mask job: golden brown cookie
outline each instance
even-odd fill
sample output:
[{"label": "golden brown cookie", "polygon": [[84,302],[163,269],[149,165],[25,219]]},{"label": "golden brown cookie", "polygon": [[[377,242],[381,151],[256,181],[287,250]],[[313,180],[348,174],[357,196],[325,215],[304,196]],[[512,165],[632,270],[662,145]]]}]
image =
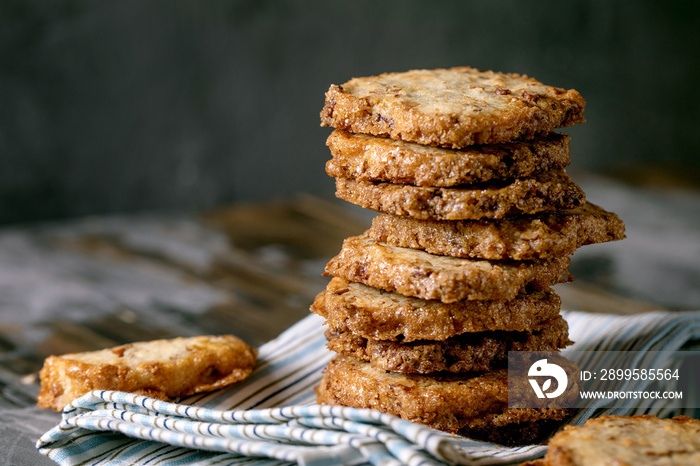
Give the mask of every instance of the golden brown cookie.
[{"label": "golden brown cookie", "polygon": [[250,375],[256,363],[257,351],[235,336],[203,336],[134,343],[97,351],[51,356],[46,359],[40,372],[41,386],[38,396],[38,406],[59,411],[75,399],[93,390],[114,390],[130,392],[166,400],[179,398],[202,392],[215,390],[242,380]]},{"label": "golden brown cookie", "polygon": [[552,212],[544,212],[530,216],[511,216],[498,220],[460,221],[444,221],[424,220],[385,214],[381,214],[374,218],[372,226],[367,232],[368,237],[396,246],[421,249],[433,254],[498,260],[503,259],[523,260],[540,259],[573,254],[576,249],[584,245],[620,240],[625,237],[625,226],[618,216],[589,202],[578,208]]},{"label": "golden brown cookie", "polygon": [[650,415],[625,416],[613,415],[605,415],[597,418],[590,418],[583,426],[567,426],[550,439],[548,452],[543,459],[527,463],[528,465],[549,466],[627,465],[641,466],[650,465],[700,465],[700,420],[682,416],[669,419],[665,419]]},{"label": "golden brown cookie", "polygon": [[558,127],[568,126],[584,122],[585,101],[577,91],[548,86],[526,76],[478,70],[470,67],[456,67],[448,69],[418,70],[396,73],[386,73],[375,76],[355,78],[341,85],[332,85],[326,94],[325,104],[321,114],[321,124],[352,132],[392,138],[422,144],[458,148],[476,144],[489,144],[506,142],[519,138],[530,138],[548,133]]},{"label": "golden brown cookie", "polygon": [[568,273],[569,256],[535,261],[492,261],[433,255],[420,250],[396,247],[362,236],[346,238],[339,254],[330,260],[326,266],[325,275],[330,275],[377,288],[423,299],[436,299],[446,303],[464,300],[509,300],[530,289],[540,290],[571,279]]},{"label": "golden brown cookie", "polygon": [[334,277],[313,302],[311,310],[327,319],[328,326],[332,329],[346,329],[367,339],[409,342],[416,340],[443,340],[467,332],[481,332],[495,330],[514,332],[522,332],[541,329],[545,322],[559,315],[561,300],[552,290],[545,290],[519,295],[509,300],[466,300],[449,303],[433,300],[424,300],[386,291]]},{"label": "golden brown cookie", "polygon": [[464,187],[436,188],[352,180],[343,178],[336,178],[336,196],[342,199],[368,209],[400,216],[407,216],[419,219],[446,220],[457,220],[500,219],[507,215],[524,214],[534,214],[540,212],[574,208],[585,204],[585,194],[577,184],[573,182],[563,169],[557,169],[529,178],[482,185],[471,185]]},{"label": "golden brown cookie", "polygon": [[329,362],[317,391],[318,403],[374,409],[397,416],[410,421],[425,424],[433,428],[466,436],[507,444],[527,444],[545,437],[572,414],[572,410],[559,408],[520,409],[508,408],[508,388],[507,371],[503,369],[482,373],[460,374],[447,374],[433,376],[388,372],[351,357],[339,356]]},{"label": "golden brown cookie", "polygon": [[565,320],[559,316],[544,323],[541,330],[526,332],[489,331],[474,333],[465,333],[442,341],[430,340],[421,340],[410,342],[402,342],[368,339],[352,333],[348,329],[330,328],[325,332],[329,349],[339,354],[350,356],[368,362],[379,369],[396,372],[426,374],[443,371],[457,373],[485,371],[508,366],[508,351],[557,351],[571,344],[568,335],[568,326]]},{"label": "golden brown cookie", "polygon": [[445,187],[486,182],[495,179],[527,178],[534,174],[553,169],[566,167],[570,163],[569,136],[553,133],[533,140],[492,145],[472,146],[457,150],[429,146],[366,135],[349,133],[342,130],[334,130],[326,141],[333,157],[326,165],[326,171],[329,176],[364,181],[382,181],[399,184],[433,187]]}]

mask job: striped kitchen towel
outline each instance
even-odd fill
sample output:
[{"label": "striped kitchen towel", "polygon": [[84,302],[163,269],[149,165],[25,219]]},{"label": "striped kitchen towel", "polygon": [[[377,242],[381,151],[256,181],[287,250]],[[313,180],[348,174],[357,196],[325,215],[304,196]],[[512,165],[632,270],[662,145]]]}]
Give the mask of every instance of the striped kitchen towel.
[{"label": "striped kitchen towel", "polygon": [[[543,456],[546,447],[539,445],[509,448],[447,434],[376,411],[315,405],[314,387],[319,383],[323,369],[332,356],[325,346],[323,319],[311,314],[259,349],[259,362],[252,376],[243,382],[219,391],[190,398],[180,403],[170,403],[122,392],[96,391],[79,398],[65,408],[61,422],[38,440],[37,449],[61,465],[103,464],[108,465],[146,464],[153,465],[286,465],[290,464],[323,465],[355,464],[396,465],[468,464],[473,465],[512,464]],[[700,342],[700,316],[699,312],[656,312],[626,316],[565,312],[561,313],[569,323],[573,351],[646,351],[666,355],[679,350],[697,349]],[[623,408],[606,408],[604,399],[594,406],[581,410],[571,422],[580,424],[590,417],[606,413],[622,414],[643,412],[667,416],[679,414],[694,415],[686,410],[671,409],[661,401],[627,405]],[[660,367],[672,367],[681,361],[654,361]]]}]

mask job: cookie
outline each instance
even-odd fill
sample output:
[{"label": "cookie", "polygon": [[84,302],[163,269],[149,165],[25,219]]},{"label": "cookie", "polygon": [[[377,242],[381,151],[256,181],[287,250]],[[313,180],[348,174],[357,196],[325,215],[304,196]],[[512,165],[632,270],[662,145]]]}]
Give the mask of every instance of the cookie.
[{"label": "cookie", "polygon": [[347,329],[330,328],[326,331],[327,347],[338,354],[350,356],[365,361],[382,370],[405,373],[428,374],[443,371],[455,373],[478,371],[485,371],[508,366],[508,351],[557,351],[571,344],[568,335],[568,326],[565,320],[559,316],[545,322],[541,330],[526,332],[491,331],[474,333],[465,333],[442,341],[426,340],[407,342],[368,339],[352,333]]},{"label": "cookie", "polygon": [[341,130],[334,130],[326,141],[333,158],[326,163],[326,171],[329,176],[364,181],[382,181],[399,184],[433,187],[445,187],[486,182],[495,179],[527,178],[534,174],[553,169],[567,167],[570,163],[569,144],[570,138],[565,135],[553,133],[533,140],[492,145],[472,146],[457,150],[442,148],[359,134],[354,134]]},{"label": "cookie", "polygon": [[484,373],[458,374],[445,374],[433,376],[388,372],[348,356],[336,356],[327,366],[317,391],[318,403],[373,409],[401,417],[406,420],[424,424],[436,429],[466,436],[507,444],[528,444],[546,436],[560,423],[572,415],[572,410],[560,408],[518,409],[508,407],[508,389],[507,370],[501,369]]},{"label": "cookie", "polygon": [[134,343],[97,351],[51,356],[46,359],[40,373],[41,386],[38,396],[38,406],[59,411],[75,399],[93,390],[115,390],[135,393],[165,400],[177,399],[197,393],[218,389],[242,380],[251,374],[256,363],[257,351],[235,336],[203,336]]},{"label": "cookie", "polygon": [[449,303],[433,300],[424,300],[385,291],[334,276],[324,291],[318,294],[311,307],[312,312],[324,316],[330,329],[347,329],[353,333],[368,339],[408,342],[416,340],[444,340],[466,332],[474,333],[496,330],[512,332],[523,332],[541,329],[545,322],[559,315],[561,301],[558,295],[551,290],[543,290],[519,295],[509,300],[465,300]]},{"label": "cookie", "polygon": [[650,415],[625,416],[615,415],[604,415],[587,420],[582,426],[567,426],[550,439],[548,451],[543,459],[526,463],[531,466],[559,466],[608,465],[700,465],[700,421],[686,416],[680,416],[669,419],[665,419]]},{"label": "cookie", "polygon": [[585,101],[577,91],[544,85],[536,80],[519,74],[484,71],[469,67],[457,67],[446,69],[418,70],[396,73],[386,73],[375,76],[355,78],[341,85],[332,85],[325,95],[325,103],[321,113],[321,125],[363,134],[368,134],[422,144],[458,148],[478,144],[502,143],[521,138],[527,139],[546,134],[557,128],[584,122]]},{"label": "cookie", "polygon": [[533,214],[543,211],[550,211],[574,208],[585,204],[585,195],[582,189],[572,181],[563,169],[557,169],[530,178],[452,188],[437,188],[353,180],[344,178],[336,178],[336,196],[342,199],[368,209],[399,216],[407,216],[418,219],[447,220],[458,220],[499,219],[507,215],[524,214]]},{"label": "cookie", "polygon": [[425,250],[432,254],[498,260],[504,259],[523,260],[541,259],[573,254],[576,249],[584,245],[620,240],[625,237],[625,226],[618,216],[591,203],[587,203],[575,209],[541,213],[530,216],[511,216],[498,220],[462,221],[442,221],[422,220],[385,214],[381,214],[375,217],[367,234],[371,238],[396,246]]},{"label": "cookie", "polygon": [[325,275],[330,275],[377,288],[423,299],[435,299],[447,303],[463,300],[509,300],[530,289],[545,289],[554,284],[571,280],[568,273],[569,256],[535,261],[506,261],[496,262],[434,255],[418,250],[393,246],[362,236],[346,238],[339,254],[330,260],[326,266]]}]

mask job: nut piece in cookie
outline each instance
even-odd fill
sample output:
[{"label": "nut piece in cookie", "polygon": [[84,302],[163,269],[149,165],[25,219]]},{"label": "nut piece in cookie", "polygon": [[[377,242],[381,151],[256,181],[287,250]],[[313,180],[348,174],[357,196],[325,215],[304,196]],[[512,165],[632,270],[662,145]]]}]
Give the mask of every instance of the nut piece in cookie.
[{"label": "nut piece in cookie", "polygon": [[341,85],[332,85],[326,94],[324,107],[321,113],[321,124],[355,133],[367,134],[429,145],[458,148],[476,144],[489,144],[505,142],[520,138],[528,139],[548,133],[557,128],[584,122],[585,101],[577,91],[548,86],[523,75],[484,71],[469,67],[457,67],[446,69],[418,70],[396,73],[386,73],[375,76],[355,78]]},{"label": "nut piece in cookie", "polygon": [[634,466],[657,465],[700,465],[700,420],[682,416],[669,419],[665,419],[650,415],[625,416],[613,415],[605,415],[587,420],[582,426],[567,426],[550,438],[548,451],[544,458],[522,465],[535,466],[634,465]]},{"label": "nut piece in cookie", "polygon": [[115,390],[135,393],[165,400],[175,399],[202,392],[218,389],[242,380],[250,375],[256,363],[257,351],[233,335],[218,336],[203,336],[134,343],[97,351],[51,356],[46,359],[40,373],[41,385],[38,397],[38,406],[59,411],[75,399],[93,390]]},{"label": "nut piece in cookie", "polygon": [[497,179],[525,178],[551,169],[567,167],[570,163],[569,144],[570,138],[566,135],[553,133],[537,139],[493,145],[479,145],[456,150],[418,144],[366,135],[349,133],[341,130],[334,130],[326,141],[333,157],[326,165],[326,172],[332,177],[346,178],[361,181],[382,181],[399,184],[434,187],[447,187],[465,184],[481,183]]}]

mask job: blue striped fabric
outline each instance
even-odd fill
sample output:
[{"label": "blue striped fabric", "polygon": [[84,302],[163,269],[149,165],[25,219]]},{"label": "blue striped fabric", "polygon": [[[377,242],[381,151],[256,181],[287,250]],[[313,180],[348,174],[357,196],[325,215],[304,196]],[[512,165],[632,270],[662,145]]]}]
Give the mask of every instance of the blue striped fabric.
[{"label": "blue striped fabric", "polygon": [[[420,465],[458,464],[481,465],[516,463],[543,456],[546,448],[540,445],[506,448],[447,434],[376,411],[316,405],[313,389],[319,382],[323,368],[332,356],[325,346],[323,319],[312,314],[260,348],[258,367],[249,379],[226,389],[190,398],[179,403],[170,403],[122,392],[96,391],[82,397],[65,408],[61,423],[42,436],[36,445],[39,450],[57,463],[64,465],[123,465],[140,464],[173,466],[182,464],[213,465],[277,465],[300,464],[318,466],[345,464]],[[562,312],[570,327],[571,339],[577,342],[571,349],[575,351],[674,351],[697,348],[700,341],[700,312],[670,313],[661,312],[623,316]],[[606,409],[602,400],[597,406],[583,410],[571,422],[580,424],[590,417],[604,413],[624,414],[644,412],[662,415],[691,414],[670,410],[661,402],[631,405],[622,408]],[[657,361],[665,367],[674,361]]]}]

